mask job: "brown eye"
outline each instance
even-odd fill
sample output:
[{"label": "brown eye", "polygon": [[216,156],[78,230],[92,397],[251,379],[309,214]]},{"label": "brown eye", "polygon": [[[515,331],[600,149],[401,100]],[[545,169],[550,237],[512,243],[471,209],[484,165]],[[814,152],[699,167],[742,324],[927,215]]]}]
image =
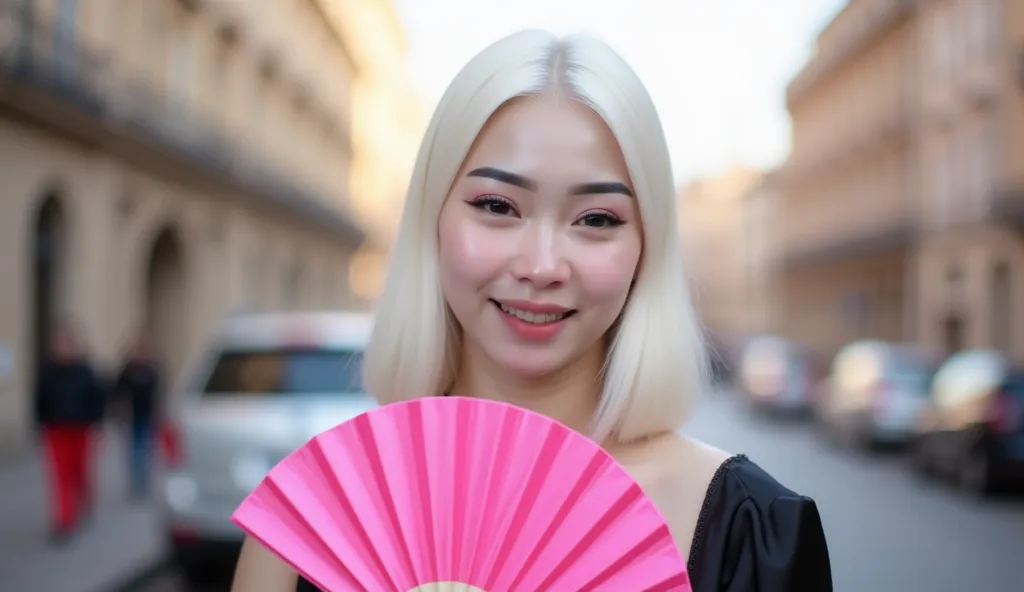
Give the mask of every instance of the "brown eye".
[{"label": "brown eye", "polygon": [[511,207],[507,203],[495,202],[490,202],[482,205],[482,209],[489,213],[497,215],[508,215],[511,211]]},{"label": "brown eye", "polygon": [[583,216],[577,223],[583,226],[594,228],[608,228],[620,226],[624,222],[611,214],[603,213],[590,213]]},{"label": "brown eye", "polygon": [[485,196],[468,202],[471,206],[486,213],[497,216],[506,216],[516,213],[511,203],[504,199],[496,196]]}]

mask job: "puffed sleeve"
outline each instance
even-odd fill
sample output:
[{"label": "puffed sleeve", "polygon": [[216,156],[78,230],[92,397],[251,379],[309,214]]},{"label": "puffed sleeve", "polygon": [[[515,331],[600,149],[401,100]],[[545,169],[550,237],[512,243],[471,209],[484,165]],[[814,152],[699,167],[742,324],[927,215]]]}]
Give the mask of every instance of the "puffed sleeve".
[{"label": "puffed sleeve", "polygon": [[779,496],[765,510],[760,509],[754,500],[749,500],[738,507],[728,537],[729,542],[721,576],[721,589],[730,592],[831,592],[833,588],[829,555],[821,521],[815,502],[807,497]]},{"label": "puffed sleeve", "polygon": [[816,503],[810,498],[795,493],[781,485],[754,463],[741,457],[725,466],[714,482],[702,511],[689,564],[695,592],[832,592],[833,588],[828,547]]}]

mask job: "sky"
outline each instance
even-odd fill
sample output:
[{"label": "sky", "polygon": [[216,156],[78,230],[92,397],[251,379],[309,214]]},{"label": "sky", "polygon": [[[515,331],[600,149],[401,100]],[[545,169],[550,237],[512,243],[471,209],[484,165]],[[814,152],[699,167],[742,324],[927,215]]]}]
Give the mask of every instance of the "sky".
[{"label": "sky", "polygon": [[586,32],[600,36],[628,60],[643,80],[659,110],[667,136],[677,182],[720,171],[737,162],[767,169],[782,162],[789,150],[789,125],[784,96],[786,84],[810,57],[817,32],[846,3],[842,0],[395,0],[410,42],[409,69],[428,108],[433,109],[450,80],[473,55],[498,38],[524,28],[542,27],[558,33]]}]

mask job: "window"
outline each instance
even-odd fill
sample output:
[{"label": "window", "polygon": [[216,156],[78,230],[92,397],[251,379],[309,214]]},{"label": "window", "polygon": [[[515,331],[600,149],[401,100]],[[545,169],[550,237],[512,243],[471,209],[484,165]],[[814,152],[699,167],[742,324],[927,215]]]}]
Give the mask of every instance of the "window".
[{"label": "window", "polygon": [[963,300],[966,281],[964,273],[959,267],[953,267],[947,270],[946,277],[946,284],[948,292],[950,296],[950,300],[958,304]]},{"label": "window", "polygon": [[1012,373],[1005,381],[1002,386],[1005,394],[1014,397],[1019,404],[1024,404],[1024,373]]},{"label": "window", "polygon": [[955,137],[947,132],[942,139],[942,150],[940,166],[938,173],[940,211],[943,222],[949,222],[953,209],[953,204],[956,198],[954,185],[955,185],[956,150]]},{"label": "window", "polygon": [[890,367],[886,373],[885,379],[904,390],[904,392],[926,396],[930,395],[930,387],[933,374],[932,370],[926,366],[907,363],[899,363]]},{"label": "window", "polygon": [[997,176],[1002,167],[998,161],[1002,153],[999,145],[1002,140],[1001,129],[994,118],[983,122],[979,126],[979,137],[976,158],[978,162],[982,201],[983,207],[987,209],[993,197],[992,193],[997,183]]},{"label": "window", "polygon": [[205,397],[263,397],[361,393],[363,389],[361,375],[362,352],[348,349],[338,350],[296,348],[292,349],[252,350],[230,350],[222,353],[204,389]]},{"label": "window", "polygon": [[142,14],[144,24],[139,39],[144,54],[141,71],[146,73],[148,82],[157,86],[156,91],[165,92],[169,79],[167,75],[168,67],[168,60],[169,36],[166,15],[167,5],[160,3],[140,4],[136,5]]},{"label": "window", "polygon": [[169,58],[167,72],[167,89],[169,102],[172,106],[172,111],[175,118],[175,123],[179,125],[188,125],[192,106],[193,79],[195,72],[194,49],[190,42],[187,29],[190,23],[181,15],[176,15],[180,18],[173,19],[173,29],[167,37],[169,48]]},{"label": "window", "polygon": [[227,117],[234,111],[233,100],[235,95],[231,77],[230,65],[232,46],[223,40],[216,41],[210,66],[208,70],[210,78],[206,92],[209,92],[217,113],[219,125],[225,125]]},{"label": "window", "polygon": [[76,37],[78,14],[78,5],[77,0],[60,0],[57,9],[57,28],[54,43],[55,58],[59,76],[68,78],[72,78],[76,73],[77,69],[76,42]]},{"label": "window", "polygon": [[268,94],[268,86],[267,79],[259,72],[254,73],[252,88],[250,92],[246,92],[249,112],[247,123],[246,133],[251,140],[252,147],[259,151],[263,151],[265,139],[270,136],[267,132],[266,111],[266,98]]},{"label": "window", "polygon": [[1012,290],[1010,269],[1008,263],[1001,262],[992,269],[991,301],[991,313],[992,343],[995,348],[1005,351],[1009,351],[1012,339],[1011,333],[1012,319],[1011,294]]},{"label": "window", "polygon": [[973,196],[970,180],[971,158],[971,151],[974,146],[974,138],[969,127],[963,126],[955,137],[955,148],[953,156],[954,190],[953,200],[958,206],[961,212]]},{"label": "window", "polygon": [[992,161],[994,150],[992,145],[993,139],[988,132],[988,122],[982,122],[976,126],[973,136],[973,145],[969,155],[971,174],[971,184],[972,196],[983,211],[986,207],[990,198],[989,193],[992,187],[992,181],[991,177],[993,169]]}]

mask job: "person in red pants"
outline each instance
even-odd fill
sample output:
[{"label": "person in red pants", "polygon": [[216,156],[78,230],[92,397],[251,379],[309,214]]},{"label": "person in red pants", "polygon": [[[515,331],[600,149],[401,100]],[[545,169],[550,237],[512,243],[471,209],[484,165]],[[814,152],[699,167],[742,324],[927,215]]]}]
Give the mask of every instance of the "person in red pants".
[{"label": "person in red pants", "polygon": [[50,357],[42,364],[37,382],[36,407],[37,420],[40,427],[48,476],[50,481],[53,525],[51,535],[55,543],[70,539],[83,517],[91,513],[92,501],[91,465],[93,441],[103,419],[107,394],[102,382],[86,359],[76,335],[69,327],[64,326],[55,331],[51,341]]}]

